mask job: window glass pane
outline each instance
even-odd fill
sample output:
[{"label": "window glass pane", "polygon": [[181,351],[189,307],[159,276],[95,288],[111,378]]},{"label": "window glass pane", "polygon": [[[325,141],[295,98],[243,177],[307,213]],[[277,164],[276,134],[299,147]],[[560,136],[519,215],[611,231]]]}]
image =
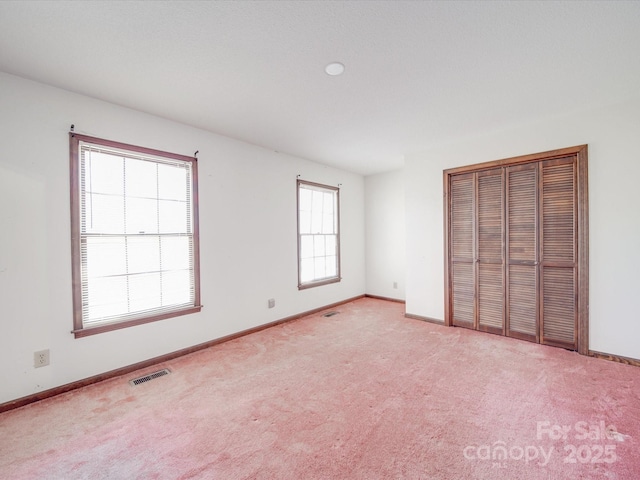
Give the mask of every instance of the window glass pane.
[{"label": "window glass pane", "polygon": [[153,162],[127,158],[125,161],[125,189],[127,197],[157,198],[157,171],[156,164]]},{"label": "window glass pane", "polygon": [[312,191],[306,188],[299,188],[299,211],[311,211],[311,203]]},{"label": "window glass pane", "polygon": [[158,197],[162,199],[176,200],[186,202],[189,178],[187,167],[180,167],[172,165],[162,164],[158,164]]},{"label": "window glass pane", "polygon": [[302,235],[300,239],[300,247],[301,249],[300,254],[303,259],[312,257],[314,250],[313,246],[314,242],[314,237],[310,235]]},{"label": "window glass pane", "polygon": [[327,276],[325,272],[325,266],[326,262],[325,257],[317,257],[315,258],[314,259],[314,273],[315,279],[319,279],[324,278]]},{"label": "window glass pane", "polygon": [[301,282],[309,282],[314,280],[314,258],[304,258],[306,259],[301,259],[300,264],[300,272]]},{"label": "window glass pane", "polygon": [[86,205],[85,210],[82,228],[82,233],[122,234],[125,231],[124,220],[124,197],[99,194],[86,194],[91,196],[91,202]]},{"label": "window glass pane", "polygon": [[324,193],[320,191],[316,190],[312,190],[312,210],[322,213],[323,207]]},{"label": "window glass pane", "polygon": [[127,197],[126,202],[126,233],[131,234],[152,233],[158,233],[158,204],[157,200],[144,198],[132,197]]},{"label": "window glass pane", "polygon": [[161,263],[163,271],[181,270],[190,269],[191,239],[186,236],[179,236],[171,237],[163,236],[161,239]]},{"label": "window glass pane", "polygon": [[129,236],[127,240],[128,273],[133,274],[153,272],[158,272],[160,269],[160,238],[157,236]]},{"label": "window glass pane", "polygon": [[174,305],[187,304],[193,301],[192,295],[190,271],[186,270],[176,270],[178,271],[164,272],[162,275],[162,300],[163,306],[170,305]]},{"label": "window glass pane", "polygon": [[311,233],[311,211],[300,211],[299,216],[299,228],[301,234],[307,234]]},{"label": "window glass pane", "polygon": [[312,220],[311,225],[311,233],[313,234],[317,234],[322,233],[322,214],[318,212],[314,211],[313,211],[311,215]]},{"label": "window glass pane", "polygon": [[160,272],[155,273],[150,273],[130,275],[128,280],[129,286],[129,296],[130,312],[136,312],[157,308],[161,306],[161,291]]},{"label": "window glass pane", "polygon": [[326,235],[325,238],[325,254],[328,256],[335,256],[336,254],[337,248],[336,250],[337,242],[337,236],[335,235]]},{"label": "window glass pane", "polygon": [[168,200],[161,200],[158,202],[159,206],[159,225],[160,233],[191,233],[191,226],[188,222],[188,213],[187,208],[188,204],[184,202]]},{"label": "window glass pane", "polygon": [[314,256],[316,257],[325,255],[325,239],[323,235],[317,235],[313,237],[314,239]]},{"label": "window glass pane", "polygon": [[90,278],[103,277],[113,275],[121,275],[126,273],[126,254],[125,237],[90,237],[86,239],[85,248],[85,257],[87,277]]},{"label": "window glass pane", "polygon": [[323,197],[323,193],[318,191],[312,191],[312,203],[311,226],[311,233],[316,234],[322,232],[322,215]]},{"label": "window glass pane", "polygon": [[327,256],[326,259],[326,273],[327,277],[332,277],[337,275],[337,257],[335,256]]},{"label": "window glass pane", "polygon": [[88,319],[100,319],[106,317],[114,317],[128,312],[127,276],[117,276],[115,277],[102,277],[93,279],[88,286],[86,299],[88,315]]},{"label": "window glass pane", "polygon": [[85,168],[84,189],[89,192],[116,195],[124,195],[124,159],[120,156],[91,151],[86,146],[83,149],[85,157],[84,168]]},{"label": "window glass pane", "polygon": [[334,232],[334,216],[331,214],[325,214],[327,213],[323,214],[323,222],[322,233],[329,234],[335,233]]},{"label": "window glass pane", "polygon": [[334,210],[334,201],[335,193],[331,192],[324,192],[323,197],[323,213],[328,214],[333,214]]}]

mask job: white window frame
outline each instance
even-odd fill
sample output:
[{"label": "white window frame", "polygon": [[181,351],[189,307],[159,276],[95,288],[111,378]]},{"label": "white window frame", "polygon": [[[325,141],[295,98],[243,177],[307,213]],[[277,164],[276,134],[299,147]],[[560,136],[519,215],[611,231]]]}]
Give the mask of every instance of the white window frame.
[{"label": "white window frame", "polygon": [[[77,338],[187,314],[200,311],[199,247],[197,168],[197,158],[112,141],[70,132],[71,210],[71,224],[74,334]],[[91,188],[85,180],[85,155],[88,162],[92,151],[100,152],[114,159],[114,170],[118,165],[128,165],[155,169],[156,175],[160,175],[160,168],[167,175],[173,175],[172,169],[179,169],[185,180],[185,200],[177,200],[172,203],[182,203],[183,207],[177,210],[181,216],[180,227],[173,226],[163,232],[160,226],[160,213],[157,214],[157,231],[139,231],[136,222],[126,222],[126,206],[123,212],[123,230],[117,232],[88,227],[87,212],[107,216],[104,212],[90,210]],[[158,269],[150,272],[141,272],[130,269],[132,248],[126,247],[126,267],[108,275],[90,277],[90,245],[99,242],[108,244],[110,239],[121,248],[122,243],[129,246],[138,241],[137,258],[148,255],[143,246],[150,242],[158,246]],[[104,282],[109,276],[122,278],[126,284],[126,307],[114,308],[109,314],[97,314],[98,309],[91,305],[91,288],[95,292],[100,281]],[[172,202],[160,194],[160,187],[140,202],[141,197],[127,194],[127,185],[136,188],[136,178],[148,178],[130,168],[122,173],[123,193],[111,197],[121,199],[124,205],[137,199],[139,204],[150,201],[171,208]],[[142,274],[159,279],[160,300],[140,301],[128,287],[138,274],[138,283]],[[186,243],[188,252],[179,267],[162,267],[162,245],[170,245],[165,241]],[[164,284],[171,275],[179,286],[179,294],[170,300],[166,299],[171,289]],[[146,207],[138,212],[142,222],[149,224]],[[108,297],[110,293],[109,286],[99,290]],[[155,249],[151,262],[156,262]],[[184,245],[177,251],[186,252]],[[140,306],[130,306],[137,300]]]},{"label": "white window frame", "polygon": [[[341,281],[340,240],[340,188],[298,179],[297,184],[297,234],[298,246],[298,289],[304,289]],[[330,195],[333,199],[331,212],[322,211],[309,206],[310,211],[304,212],[305,203],[301,197],[303,190]],[[326,215],[329,220],[324,222],[307,218],[307,213],[312,217]],[[310,241],[315,245],[320,245],[319,249],[315,249],[311,255],[308,246]],[[317,261],[320,268],[313,266],[313,274],[309,275],[310,270],[309,263]],[[322,272],[324,267],[325,274],[316,272]],[[331,273],[326,274],[327,268]],[[332,244],[335,239],[335,248]],[[332,262],[335,256],[335,264]]]}]

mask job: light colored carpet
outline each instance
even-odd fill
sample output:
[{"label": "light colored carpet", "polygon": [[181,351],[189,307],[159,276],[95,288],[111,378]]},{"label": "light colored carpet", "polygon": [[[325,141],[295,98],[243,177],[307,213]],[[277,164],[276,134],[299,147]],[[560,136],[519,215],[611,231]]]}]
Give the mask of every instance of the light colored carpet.
[{"label": "light colored carpet", "polygon": [[[0,477],[10,479],[546,479],[640,479],[640,368],[582,356],[572,352],[458,328],[447,328],[402,317],[404,305],[366,298],[335,308],[340,314],[327,318],[318,314],[262,331],[125,377],[119,377],[0,415]],[[166,367],[173,373],[132,388],[128,383],[131,378]]]}]

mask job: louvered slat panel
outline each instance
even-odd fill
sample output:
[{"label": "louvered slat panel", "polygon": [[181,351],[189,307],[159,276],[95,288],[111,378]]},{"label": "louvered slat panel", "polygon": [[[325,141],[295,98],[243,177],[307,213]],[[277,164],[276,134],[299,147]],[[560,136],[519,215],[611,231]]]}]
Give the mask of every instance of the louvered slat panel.
[{"label": "louvered slat panel", "polygon": [[566,158],[544,162],[542,166],[542,264],[541,268],[542,290],[542,322],[541,343],[562,345],[569,348],[577,349],[576,334],[576,311],[575,268],[576,253],[575,190],[575,162],[570,158]]},{"label": "louvered slat panel", "polygon": [[508,280],[507,289],[508,335],[536,339],[538,330],[537,285],[537,268],[535,263],[537,259],[537,211],[536,207],[537,197],[537,165],[523,167],[512,167],[507,170],[508,180],[507,197],[508,225],[507,246]]},{"label": "louvered slat panel", "polygon": [[575,323],[576,319],[575,312],[575,302],[574,269],[570,267],[543,267],[543,334],[542,343],[563,342],[576,349],[575,340]]},{"label": "louvered slat panel", "polygon": [[542,174],[543,203],[542,211],[543,262],[557,261],[574,263],[575,259],[575,233],[574,200],[575,191],[574,182],[574,163],[554,164],[543,164]]},{"label": "louvered slat panel", "polygon": [[502,169],[498,169],[487,174],[478,176],[478,258],[482,261],[486,260],[497,261],[501,261],[503,257],[502,228],[503,212],[502,173]]},{"label": "louvered slat panel", "polygon": [[452,293],[452,321],[454,325],[463,326],[473,328],[475,316],[475,273],[473,260],[474,248],[474,174],[467,174],[453,177],[451,181],[451,233],[452,269],[451,281]]},{"label": "louvered slat panel", "polygon": [[478,266],[479,272],[479,326],[492,327],[502,330],[503,326],[504,296],[503,273],[503,268],[502,264],[481,264]]},{"label": "louvered slat panel", "polygon": [[452,178],[451,183],[451,245],[454,258],[466,258],[471,259],[473,255],[473,175],[463,175],[461,176]]},{"label": "louvered slat panel", "polygon": [[508,222],[509,260],[515,260],[536,261],[536,171],[534,167],[529,169],[509,170],[508,206],[509,212]]},{"label": "louvered slat panel", "polygon": [[477,181],[478,199],[477,215],[478,233],[478,323],[480,329],[502,332],[504,321],[503,244],[503,226],[504,202],[502,169],[499,168],[491,171],[479,173]]},{"label": "louvered slat panel", "polygon": [[454,325],[465,326],[472,326],[474,322],[474,286],[473,263],[453,263],[452,274],[453,295],[452,308],[452,317]]},{"label": "louvered slat panel", "polygon": [[537,296],[536,281],[536,267],[532,265],[509,265],[509,296],[508,300],[509,318],[509,332],[513,332],[527,335],[536,336],[537,330],[537,315],[536,300]]}]

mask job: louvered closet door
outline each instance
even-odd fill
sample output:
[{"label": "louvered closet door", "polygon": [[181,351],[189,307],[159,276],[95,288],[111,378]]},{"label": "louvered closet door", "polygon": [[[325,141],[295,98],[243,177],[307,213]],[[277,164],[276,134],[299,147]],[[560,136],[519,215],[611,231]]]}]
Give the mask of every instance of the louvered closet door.
[{"label": "louvered closet door", "polygon": [[564,149],[444,170],[444,186],[447,203],[445,222],[446,232],[445,323],[504,335],[534,342],[576,350],[588,355],[588,224],[587,149],[584,145]]},{"label": "louvered closet door", "polygon": [[450,235],[451,261],[450,265],[451,293],[451,316],[453,325],[474,328],[475,322],[475,279],[474,256],[474,210],[475,206],[474,195],[474,174],[465,174],[451,177],[450,190],[451,205],[450,216]]},{"label": "louvered closet door", "polygon": [[576,216],[576,175],[574,157],[561,159],[546,161],[541,164],[541,256],[541,270],[540,274],[542,294],[541,317],[541,343],[577,349],[576,321],[576,275],[577,271]]},{"label": "louvered closet door", "polygon": [[478,310],[478,329],[495,333],[504,334],[504,245],[503,226],[504,210],[503,199],[504,195],[503,174],[502,168],[477,173],[477,260]]},{"label": "louvered closet door", "polygon": [[506,175],[507,229],[506,235],[507,275],[506,301],[507,305],[507,335],[532,341],[539,341],[538,331],[537,272],[538,267],[537,240],[538,236],[537,223],[537,186],[538,168],[536,163],[520,166],[508,167]]}]

